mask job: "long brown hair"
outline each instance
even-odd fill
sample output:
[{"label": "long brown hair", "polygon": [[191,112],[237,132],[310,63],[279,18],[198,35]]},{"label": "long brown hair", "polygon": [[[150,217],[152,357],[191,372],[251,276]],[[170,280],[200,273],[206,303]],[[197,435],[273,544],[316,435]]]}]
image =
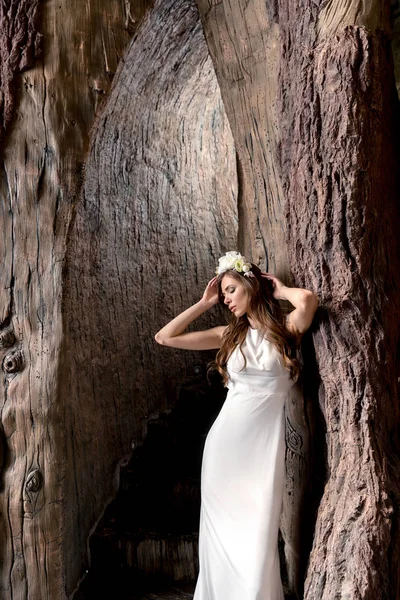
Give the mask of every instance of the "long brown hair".
[{"label": "long brown hair", "polygon": [[[297,358],[297,337],[286,327],[286,318],[278,302],[273,296],[273,290],[272,283],[266,278],[261,276],[261,270],[253,263],[250,268],[254,276],[248,277],[234,270],[229,270],[218,276],[217,282],[220,302],[224,302],[221,287],[223,277],[227,275],[238,281],[245,289],[249,296],[249,313],[252,319],[261,326],[260,333],[273,345],[280,355],[284,366],[289,373],[293,381],[297,381],[300,371],[300,364]],[[233,316],[223,335],[221,347],[216,355],[215,366],[221,375],[225,384],[229,381],[226,367],[227,362],[233,351],[238,346],[243,355],[241,348],[245,340],[249,325],[248,314],[237,317]]]}]

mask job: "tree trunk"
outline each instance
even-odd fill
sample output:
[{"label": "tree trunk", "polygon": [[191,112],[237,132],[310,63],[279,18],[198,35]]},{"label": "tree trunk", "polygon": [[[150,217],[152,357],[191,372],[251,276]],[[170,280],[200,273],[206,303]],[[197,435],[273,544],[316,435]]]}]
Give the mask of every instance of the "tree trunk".
[{"label": "tree trunk", "polygon": [[[38,25],[38,2],[1,2],[1,87],[3,102],[3,127],[8,126],[14,113],[15,119],[4,146],[0,181],[2,232],[0,245],[2,284],[0,291],[2,355],[4,376],[1,388],[1,424],[4,431],[5,459],[3,466],[0,499],[0,594],[3,599],[56,599],[65,597],[67,557],[63,555],[63,543],[68,547],[68,539],[63,540],[65,514],[76,510],[66,494],[65,477],[68,470],[62,398],[63,330],[62,316],[63,270],[67,232],[81,181],[82,166],[96,107],[109,88],[112,74],[129,39],[125,29],[126,14],[121,4],[102,17],[96,6],[82,14],[79,1],[70,3],[48,2],[42,6],[41,30],[46,40],[42,62],[18,77],[18,72],[30,66],[41,35],[35,29]],[[99,31],[99,51],[86,41],[93,28]],[[76,550],[71,543],[72,556]]]},{"label": "tree trunk", "polygon": [[222,95],[238,153],[238,171],[240,179],[239,199],[240,221],[239,244],[243,252],[249,254],[256,263],[263,261],[271,272],[279,272],[282,277],[288,278],[288,264],[285,240],[284,201],[278,165],[279,133],[276,98],[279,63],[279,28],[272,20],[264,2],[257,0],[253,2],[210,2],[206,0],[197,0],[210,53],[213,59]]},{"label": "tree trunk", "polygon": [[[322,306],[314,340],[321,381],[319,399],[326,421],[326,451],[329,476],[319,511],[306,584],[305,599],[398,598],[398,484],[397,431],[398,425],[396,352],[399,336],[399,309],[398,226],[395,134],[397,125],[393,70],[386,12],[380,2],[371,2],[360,12],[356,2],[338,6],[333,3],[277,3],[220,1],[212,6],[204,0],[197,0],[231,124],[243,171],[240,195],[246,208],[240,215],[250,229],[254,226],[254,213],[250,208],[253,196],[261,206],[256,214],[274,214],[286,230],[284,249],[273,263],[281,274],[289,265],[296,283],[318,292]],[[264,227],[266,253],[269,257],[279,238]],[[384,210],[379,210],[380,198],[385,198]]]},{"label": "tree trunk", "polygon": [[[296,391],[287,406],[287,484],[282,525],[292,586],[300,590],[309,549],[298,524],[304,522],[311,533],[310,514],[319,497],[314,482],[306,514],[301,507],[312,469],[308,440],[315,446],[312,454],[326,458],[328,476],[319,510],[305,588],[305,599],[400,599],[399,568],[397,352],[399,335],[399,289],[397,145],[397,102],[385,4],[373,0],[357,3],[267,1],[198,1],[208,46],[217,74],[217,81],[193,0],[125,1],[88,0],[83,11],[81,1],[0,0],[0,139],[2,143],[0,267],[0,350],[4,384],[0,386],[2,477],[0,498],[0,595],[3,600],[56,600],[73,596],[88,564],[87,540],[117,487],[119,465],[145,437],[148,416],[170,408],[180,384],[210,357],[155,348],[153,333],[169,318],[198,298],[221,253],[236,246],[237,231],[241,251],[287,280],[318,292],[322,306],[313,330],[316,364],[310,337],[305,343],[306,405]],[[319,376],[319,405],[326,421],[318,429],[312,405]],[[396,20],[394,50],[397,57],[398,3],[392,3]],[[215,324],[218,314],[204,317],[200,325]]]},{"label": "tree trunk", "polygon": [[[169,30],[159,29],[160,5],[147,29],[153,36],[150,49],[154,64],[145,60],[150,44],[146,38],[132,46],[93,143],[84,190],[80,196],[90,130],[106,99],[115,70],[146,3],[129,7],[129,3],[91,2],[84,12],[80,3],[49,2],[43,3],[41,29],[45,38],[43,61],[22,76],[15,75],[29,63],[14,59],[17,30],[29,56],[33,54],[36,3],[0,3],[8,20],[2,20],[2,46],[9,54],[2,53],[3,122],[8,125],[14,105],[14,121],[4,146],[0,185],[3,235],[0,242],[2,273],[0,350],[2,354],[4,377],[1,389],[1,421],[5,450],[0,497],[0,586],[2,599],[56,600],[71,596],[85,570],[88,535],[115,490],[118,463],[130,453],[132,440],[141,440],[145,415],[169,403],[179,377],[198,357],[176,355],[167,369],[160,353],[155,354],[153,332],[178,306],[182,294],[188,303],[198,296],[223,243],[232,244],[236,234],[236,185],[234,148],[196,12],[188,2],[174,3],[175,30],[164,7],[162,16]],[[169,105],[165,111],[159,101],[160,89]],[[173,296],[175,305],[165,311],[165,302]]]},{"label": "tree trunk", "polygon": [[282,170],[288,202],[288,244],[295,281],[318,291],[324,309],[314,339],[321,380],[320,403],[327,422],[326,446],[329,475],[320,507],[306,584],[305,598],[393,599],[399,597],[398,474],[399,465],[397,435],[399,419],[396,357],[399,334],[398,190],[396,153],[397,108],[390,45],[386,34],[372,11],[362,23],[349,15],[327,14],[327,10],[314,15],[310,5],[310,20],[317,23],[317,39],[295,38],[292,33],[295,26],[291,11],[283,15],[283,64],[280,90],[282,129]]},{"label": "tree trunk", "polygon": [[[185,0],[164,1],[156,3],[125,56],[106,107],[95,130],[86,168],[82,201],[78,204],[75,221],[70,231],[67,258],[68,274],[63,313],[66,319],[67,351],[70,361],[67,386],[70,415],[66,417],[69,434],[68,461],[73,467],[67,476],[68,496],[80,512],[80,528],[75,514],[69,513],[66,527],[70,537],[77,536],[77,546],[83,549],[91,526],[101,516],[104,505],[117,491],[110,476],[117,468],[117,463],[143,440],[149,415],[168,408],[176,398],[176,385],[194,375],[196,366],[206,364],[211,356],[156,347],[153,334],[168,320],[201,297],[203,287],[214,271],[218,255],[236,244],[236,162],[234,146],[195,6]],[[215,316],[208,314],[196,325],[205,327],[215,323]],[[83,447],[91,448],[85,455],[80,454]]]}]

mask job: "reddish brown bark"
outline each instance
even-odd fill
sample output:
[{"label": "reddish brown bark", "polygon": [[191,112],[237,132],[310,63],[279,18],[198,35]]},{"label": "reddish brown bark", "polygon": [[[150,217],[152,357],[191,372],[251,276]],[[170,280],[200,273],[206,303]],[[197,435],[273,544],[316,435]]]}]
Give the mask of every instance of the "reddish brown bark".
[{"label": "reddish brown bark", "polygon": [[[43,2],[42,28],[46,41],[43,63],[20,76],[32,63],[40,45],[38,0],[0,0],[0,139],[9,131],[0,175],[1,219],[0,353],[3,371],[0,432],[5,448],[0,499],[0,596],[9,599],[54,600],[72,595],[85,568],[87,537],[114,491],[119,461],[145,436],[147,415],[170,406],[176,387],[204,357],[155,349],[151,335],[164,321],[197,298],[220,253],[235,245],[237,193],[235,151],[194,5],[182,0],[159,2],[127,53],[108,103],[110,85],[129,39],[150,3],[90,3],[83,13],[80,0],[67,3]],[[241,249],[256,261],[265,254],[269,268],[288,278],[289,264],[296,283],[316,290],[323,306],[313,335],[321,379],[320,402],[327,424],[326,451],[329,476],[320,508],[306,586],[306,599],[398,599],[398,409],[396,356],[399,332],[397,126],[393,73],[384,6],[379,2],[350,3],[342,15],[339,3],[239,2],[198,2],[238,152],[240,235]],[[292,499],[286,506],[297,507],[306,468],[308,424],[298,399],[288,405],[288,461]],[[106,106],[96,126],[87,169],[83,169],[95,116]],[[298,551],[296,527],[288,537]],[[10,126],[18,97],[18,116]]]},{"label": "reddish brown bark", "polygon": [[[2,125],[8,124],[6,141],[2,147],[2,162],[0,172],[0,260],[1,274],[0,297],[0,357],[3,373],[0,389],[0,444],[5,453],[1,476],[0,505],[0,595],[2,600],[31,598],[37,600],[66,598],[66,590],[75,586],[82,567],[75,558],[75,581],[71,580],[67,567],[80,552],[72,538],[63,540],[66,513],[76,510],[65,494],[66,448],[63,397],[63,331],[61,305],[64,282],[63,266],[67,233],[81,182],[82,166],[99,99],[104,100],[111,82],[111,76],[128,41],[125,12],[119,2],[106,12],[97,2],[86,3],[87,11],[82,12],[81,2],[58,3],[50,2],[42,3],[41,27],[47,43],[42,58],[20,76],[18,72],[30,66],[39,37],[34,33],[38,2],[1,2],[2,51],[1,60]],[[99,37],[90,44],[86,41],[93,29]],[[63,556],[63,542],[69,551]]]},{"label": "reddish brown bark", "polygon": [[397,500],[399,496],[397,438],[399,420],[396,353],[399,336],[398,190],[395,137],[396,123],[394,78],[388,37],[382,32],[377,34],[358,27],[348,27],[315,47],[304,45],[304,38],[293,38],[294,23],[286,12],[281,71],[282,167],[288,201],[288,241],[293,273],[298,284],[318,290],[324,311],[314,337],[321,379],[320,403],[327,421],[327,453],[329,477],[320,507],[306,585],[306,598],[343,598],[362,599],[399,598],[398,565],[399,557]]}]

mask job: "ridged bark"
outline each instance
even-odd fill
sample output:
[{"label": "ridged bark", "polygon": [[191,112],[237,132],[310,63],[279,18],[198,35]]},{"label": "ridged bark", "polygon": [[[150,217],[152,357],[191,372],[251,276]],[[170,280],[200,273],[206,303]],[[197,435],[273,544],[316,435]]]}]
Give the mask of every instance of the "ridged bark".
[{"label": "ridged bark", "polygon": [[399,419],[396,352],[399,338],[399,325],[398,194],[396,132],[397,128],[396,97],[389,40],[384,31],[370,31],[364,27],[343,24],[332,33],[320,27],[317,39],[305,44],[303,39],[293,37],[290,13],[287,17],[281,71],[282,166],[288,203],[287,213],[289,254],[296,282],[318,291],[323,309],[314,339],[321,383],[320,402],[327,424],[326,446],[329,477],[319,509],[304,598],[378,600],[399,598],[398,567],[400,551],[398,537],[399,464],[397,439]]},{"label": "ridged bark", "polygon": [[[187,0],[157,1],[124,57],[107,104],[95,128],[85,171],[85,183],[68,240],[66,293],[64,297],[63,312],[67,335],[65,349],[68,362],[64,371],[67,438],[68,473],[66,479],[67,496],[77,511],[66,514],[65,540],[74,539],[81,552],[80,558],[73,561],[72,568],[85,563],[84,549],[90,530],[116,491],[118,462],[130,455],[133,447],[143,442],[149,415],[170,408],[176,397],[178,385],[194,376],[195,367],[205,369],[211,355],[178,351],[160,347],[154,340],[154,333],[172,317],[200,298],[206,283],[213,275],[218,258],[223,251],[235,246],[237,231],[237,189],[235,149],[195,5]],[[218,324],[218,310],[206,314],[196,327]]]},{"label": "ridged bark", "polygon": [[[0,189],[0,273],[0,358],[2,365],[0,446],[3,451],[0,498],[0,597],[4,600],[58,600],[66,597],[66,589],[78,583],[67,579],[66,566],[79,551],[75,540],[63,538],[65,514],[76,510],[66,493],[65,478],[67,463],[61,370],[64,338],[61,301],[64,283],[63,262],[65,257],[67,232],[82,179],[82,165],[89,143],[89,131],[100,103],[105,99],[119,60],[132,34],[126,31],[127,22],[126,3],[115,4],[106,12],[99,2],[88,2],[84,12],[80,1],[66,3],[4,0],[0,4],[0,128],[1,150]],[[37,62],[42,33],[45,40],[42,53]],[[83,567],[75,557],[75,576]],[[89,41],[91,31],[98,31],[98,37]],[[64,556],[63,545],[68,548],[69,556]]]}]

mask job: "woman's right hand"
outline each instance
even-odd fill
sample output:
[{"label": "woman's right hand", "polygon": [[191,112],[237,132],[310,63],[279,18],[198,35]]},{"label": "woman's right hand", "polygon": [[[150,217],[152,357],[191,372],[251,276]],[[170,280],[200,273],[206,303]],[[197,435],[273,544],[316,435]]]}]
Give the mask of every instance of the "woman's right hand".
[{"label": "woman's right hand", "polygon": [[219,302],[219,298],[217,280],[217,276],[209,281],[205,290],[202,297],[202,301],[206,302],[211,305],[217,304]]},{"label": "woman's right hand", "polygon": [[185,332],[186,328],[196,319],[208,310],[219,301],[217,277],[209,281],[201,299],[193,305],[178,315],[163,327],[154,337],[159,344],[171,347],[190,350],[205,350],[216,349],[221,348],[222,338],[226,328],[226,325],[215,327],[201,331],[195,331]]}]

